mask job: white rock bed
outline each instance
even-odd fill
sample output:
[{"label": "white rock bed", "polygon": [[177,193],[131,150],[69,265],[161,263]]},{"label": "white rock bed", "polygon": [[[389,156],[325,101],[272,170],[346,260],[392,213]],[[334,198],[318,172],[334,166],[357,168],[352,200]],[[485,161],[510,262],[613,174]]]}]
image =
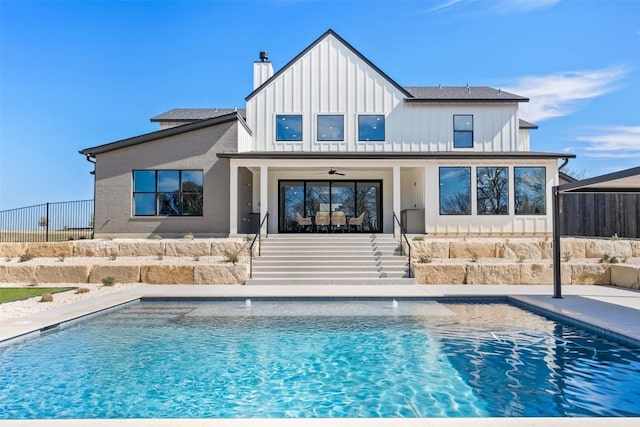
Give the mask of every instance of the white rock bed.
[{"label": "white rock bed", "polygon": [[[141,283],[123,284],[116,284],[112,286],[104,286],[101,284],[85,284],[69,283],[67,284],[58,283],[54,284],[45,284],[34,286],[34,288],[67,287],[80,287],[89,289],[89,292],[85,293],[77,294],[75,289],[68,291],[53,294],[53,302],[39,302],[41,298],[40,296],[30,298],[18,301],[4,303],[0,304],[0,323],[5,320],[12,319],[55,308],[81,301],[100,297],[127,289],[143,286]],[[7,283],[0,283],[0,288],[17,287],[27,287],[23,284]]]}]

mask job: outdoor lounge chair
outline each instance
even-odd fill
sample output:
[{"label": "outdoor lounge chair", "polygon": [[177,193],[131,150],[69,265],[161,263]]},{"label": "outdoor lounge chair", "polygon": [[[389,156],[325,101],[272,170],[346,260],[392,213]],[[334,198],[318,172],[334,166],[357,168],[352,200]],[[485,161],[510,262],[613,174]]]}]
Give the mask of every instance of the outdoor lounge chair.
[{"label": "outdoor lounge chair", "polygon": [[357,230],[358,226],[362,231],[364,217],[365,213],[363,211],[358,217],[350,218],[348,223],[349,227],[350,230],[352,226],[355,226]]},{"label": "outdoor lounge chair", "polygon": [[317,212],[315,216],[315,222],[316,230],[319,230],[321,226],[322,227],[326,227],[328,232],[330,221],[329,212]]},{"label": "outdoor lounge chair", "polygon": [[303,217],[297,212],[296,213],[296,218],[298,230],[302,230],[306,228],[309,229],[313,226],[311,218]]},{"label": "outdoor lounge chair", "polygon": [[331,220],[332,226],[334,231],[339,228],[342,227],[342,228],[343,233],[346,225],[346,217],[343,211],[335,211],[331,213]]}]

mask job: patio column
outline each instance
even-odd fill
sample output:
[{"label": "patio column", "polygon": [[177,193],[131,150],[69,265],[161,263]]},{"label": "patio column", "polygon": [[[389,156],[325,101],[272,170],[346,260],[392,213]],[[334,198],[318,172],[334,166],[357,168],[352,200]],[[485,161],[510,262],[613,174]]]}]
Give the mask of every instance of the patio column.
[{"label": "patio column", "polygon": [[[398,220],[400,219],[401,197],[401,183],[400,166],[393,166],[393,211],[398,218]],[[401,231],[396,221],[393,219],[393,231],[395,235]]]},{"label": "patio column", "polygon": [[230,162],[230,183],[229,190],[230,188],[229,222],[229,236],[236,236],[238,232],[238,166],[232,159]]},{"label": "patio column", "polygon": [[[259,221],[263,221],[264,217],[268,211],[268,166],[260,166],[260,217]],[[268,231],[268,220],[263,229],[259,230],[260,233]]]}]

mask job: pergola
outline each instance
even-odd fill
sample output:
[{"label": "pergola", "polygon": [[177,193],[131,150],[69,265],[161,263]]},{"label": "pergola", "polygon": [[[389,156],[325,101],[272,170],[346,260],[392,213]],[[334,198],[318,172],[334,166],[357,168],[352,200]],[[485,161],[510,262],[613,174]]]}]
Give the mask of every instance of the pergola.
[{"label": "pergola", "polygon": [[568,183],[553,187],[553,259],[554,281],[554,291],[553,298],[562,298],[561,283],[560,234],[560,195],[570,193],[585,193],[608,194],[619,193],[617,194],[631,193],[635,194],[640,193],[640,167],[628,169],[604,175]]}]

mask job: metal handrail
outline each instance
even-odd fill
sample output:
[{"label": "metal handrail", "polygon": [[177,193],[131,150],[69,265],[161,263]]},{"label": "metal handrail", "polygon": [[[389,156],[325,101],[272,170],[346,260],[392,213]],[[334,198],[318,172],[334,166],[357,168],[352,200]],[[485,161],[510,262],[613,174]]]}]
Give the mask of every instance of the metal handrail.
[{"label": "metal handrail", "polygon": [[[411,263],[411,246],[404,230],[401,223],[398,218],[394,211],[393,213],[393,217],[395,221],[399,227],[401,236],[400,243],[401,250],[403,255],[405,255],[404,248],[402,244],[402,237],[407,244],[408,252],[408,263],[409,277],[412,278]],[[395,227],[393,227],[393,231],[394,239],[396,236]]]},{"label": "metal handrail", "polygon": [[[252,263],[254,256],[253,248],[257,239],[258,243],[258,256],[262,255],[261,254],[261,234],[262,228],[264,224],[267,220],[269,216],[269,212],[266,213],[259,226],[258,233],[254,237],[252,242],[249,248],[250,256],[250,273],[249,278],[253,278],[252,275]],[[265,231],[265,238],[267,238],[268,232],[268,227]]]}]

